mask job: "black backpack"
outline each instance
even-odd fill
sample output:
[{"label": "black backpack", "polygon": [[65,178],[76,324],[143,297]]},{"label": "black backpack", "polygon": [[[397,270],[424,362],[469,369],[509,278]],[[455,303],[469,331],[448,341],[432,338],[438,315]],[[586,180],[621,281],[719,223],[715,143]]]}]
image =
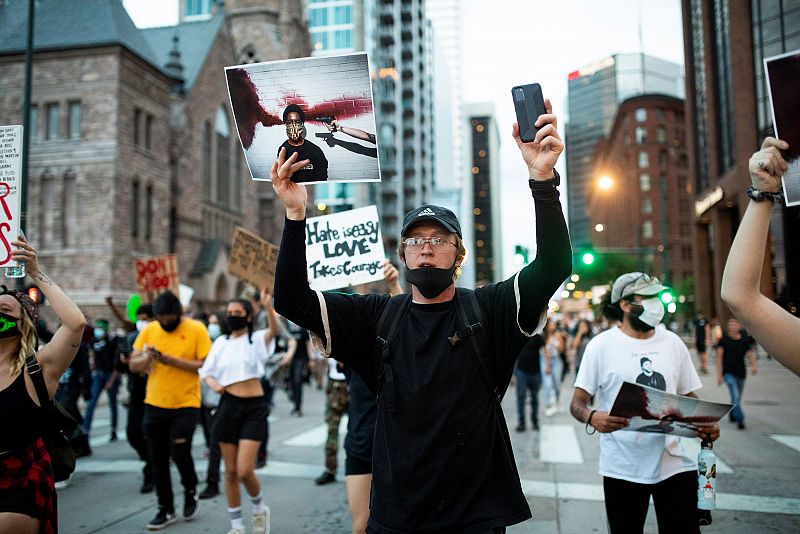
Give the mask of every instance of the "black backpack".
[{"label": "black backpack", "polygon": [[79,431],[78,424],[72,416],[55,400],[50,400],[41,367],[33,353],[26,360],[27,371],[34,385],[40,404],[44,411],[44,424],[42,434],[45,447],[50,457],[56,483],[65,480],[74,472],[77,454],[71,443],[71,438]]},{"label": "black backpack", "polygon": [[[453,347],[466,340],[470,341],[482,380],[488,393],[498,404],[502,401],[503,393],[498,387],[490,354],[489,345],[482,314],[473,290],[465,288],[457,288],[454,300],[457,317],[461,328],[447,339]],[[381,358],[381,371],[378,376],[379,389],[386,408],[389,412],[394,412],[394,385],[392,369],[392,347],[405,320],[412,301],[411,294],[406,293],[390,298],[382,313],[378,323],[377,349]]]}]

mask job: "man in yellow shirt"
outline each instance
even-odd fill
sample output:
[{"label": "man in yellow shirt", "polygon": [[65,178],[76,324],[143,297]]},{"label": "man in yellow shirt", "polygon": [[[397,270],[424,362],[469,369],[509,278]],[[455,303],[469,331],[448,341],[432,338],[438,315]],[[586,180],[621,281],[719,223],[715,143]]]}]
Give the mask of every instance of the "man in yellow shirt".
[{"label": "man in yellow shirt", "polygon": [[191,454],[192,437],[197,423],[201,399],[199,378],[197,373],[210,349],[211,342],[205,326],[198,321],[182,316],[182,307],[179,300],[173,293],[166,291],[158,296],[153,305],[156,321],[150,323],[141,331],[133,345],[134,352],[129,365],[133,372],[148,372],[143,424],[155,480],[159,509],[157,514],[148,525],[149,530],[159,530],[176,521],[169,465],[170,456],[178,468],[185,493],[183,517],[188,522],[196,517],[199,509],[196,497],[197,476]]}]

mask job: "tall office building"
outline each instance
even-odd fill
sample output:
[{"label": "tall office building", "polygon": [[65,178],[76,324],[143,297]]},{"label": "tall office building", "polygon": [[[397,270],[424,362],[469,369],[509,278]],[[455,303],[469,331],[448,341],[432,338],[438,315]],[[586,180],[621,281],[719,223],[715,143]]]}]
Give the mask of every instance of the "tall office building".
[{"label": "tall office building", "polygon": [[463,236],[468,252],[462,271],[462,278],[458,284],[470,287],[498,281],[503,277],[500,201],[501,200],[499,163],[500,151],[500,138],[493,104],[480,103],[464,105],[463,109],[465,138],[468,172],[463,189],[461,213],[465,214],[461,219]]},{"label": "tall office building", "polygon": [[[729,317],[729,312],[720,299],[721,278],[733,238],[749,201],[744,194],[749,184],[748,160],[765,136],[774,134],[762,62],[763,58],[800,49],[800,2],[759,0],[709,3],[698,0],[682,0],[685,48],[687,111],[686,117],[689,164],[695,175],[694,267],[696,307],[710,316]],[[796,315],[800,304],[800,273],[796,267],[800,262],[800,207],[786,208],[780,203],[775,209],[771,226],[771,238],[767,244],[761,283],[762,292]]]},{"label": "tall office building", "polygon": [[640,94],[663,94],[683,99],[684,89],[682,66],[643,54],[617,54],[603,60],[570,73],[568,81],[568,117],[566,126],[567,164],[567,186],[570,232],[574,246],[586,246],[592,241],[587,216],[587,192],[594,177],[591,175],[593,157],[599,140],[609,134],[619,103],[628,98]]}]

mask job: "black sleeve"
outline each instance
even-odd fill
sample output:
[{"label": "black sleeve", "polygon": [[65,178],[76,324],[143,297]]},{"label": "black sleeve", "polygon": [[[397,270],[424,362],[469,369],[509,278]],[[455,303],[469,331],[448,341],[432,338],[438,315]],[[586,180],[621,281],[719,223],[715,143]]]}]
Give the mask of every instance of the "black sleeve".
[{"label": "black sleeve", "polygon": [[318,169],[319,167],[318,176],[319,180],[328,180],[328,161],[322,149],[315,145],[316,150],[318,154]]}]

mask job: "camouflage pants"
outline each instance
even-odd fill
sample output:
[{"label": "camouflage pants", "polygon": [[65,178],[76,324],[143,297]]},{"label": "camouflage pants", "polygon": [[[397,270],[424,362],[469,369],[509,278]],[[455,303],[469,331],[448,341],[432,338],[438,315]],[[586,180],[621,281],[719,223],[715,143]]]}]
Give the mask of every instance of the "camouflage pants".
[{"label": "camouflage pants", "polygon": [[325,419],[328,426],[328,435],[325,447],[325,460],[326,470],[331,473],[335,474],[337,469],[337,459],[339,428],[342,415],[347,412],[349,405],[349,396],[346,381],[339,381],[329,380],[327,388],[327,399],[326,404]]}]

